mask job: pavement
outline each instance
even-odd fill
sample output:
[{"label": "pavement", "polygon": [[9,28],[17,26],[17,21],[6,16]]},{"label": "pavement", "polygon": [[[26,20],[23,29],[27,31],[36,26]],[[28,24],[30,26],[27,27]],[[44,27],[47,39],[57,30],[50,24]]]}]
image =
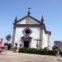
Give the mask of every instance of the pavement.
[{"label": "pavement", "polygon": [[32,54],[20,53],[13,53],[13,51],[8,51],[5,55],[1,55],[0,53],[0,62],[62,62],[62,58],[58,56],[54,56],[42,55]]}]

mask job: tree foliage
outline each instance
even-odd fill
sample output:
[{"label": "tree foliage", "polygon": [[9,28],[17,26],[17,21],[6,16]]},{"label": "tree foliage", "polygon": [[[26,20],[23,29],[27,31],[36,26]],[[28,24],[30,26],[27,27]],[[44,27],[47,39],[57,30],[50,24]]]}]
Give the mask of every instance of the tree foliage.
[{"label": "tree foliage", "polygon": [[11,39],[11,35],[10,34],[5,37],[7,41],[10,41]]}]

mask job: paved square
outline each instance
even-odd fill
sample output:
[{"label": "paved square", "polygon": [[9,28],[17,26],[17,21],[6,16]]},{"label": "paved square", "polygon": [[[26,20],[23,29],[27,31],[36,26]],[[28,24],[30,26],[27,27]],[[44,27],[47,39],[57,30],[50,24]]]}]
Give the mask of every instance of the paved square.
[{"label": "paved square", "polygon": [[0,62],[62,62],[62,58],[61,57],[51,56],[41,55],[31,54],[19,53],[15,53],[8,51],[6,55],[1,55],[0,53]]}]

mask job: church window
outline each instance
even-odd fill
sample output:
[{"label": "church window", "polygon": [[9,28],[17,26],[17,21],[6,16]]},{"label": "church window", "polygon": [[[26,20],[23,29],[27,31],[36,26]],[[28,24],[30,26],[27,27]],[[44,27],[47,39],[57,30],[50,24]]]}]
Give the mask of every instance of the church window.
[{"label": "church window", "polygon": [[28,30],[25,30],[26,35],[27,34],[30,34],[30,30],[26,29]]},{"label": "church window", "polygon": [[26,28],[23,30],[23,34],[26,35],[30,35],[32,33],[31,29],[27,28]]}]

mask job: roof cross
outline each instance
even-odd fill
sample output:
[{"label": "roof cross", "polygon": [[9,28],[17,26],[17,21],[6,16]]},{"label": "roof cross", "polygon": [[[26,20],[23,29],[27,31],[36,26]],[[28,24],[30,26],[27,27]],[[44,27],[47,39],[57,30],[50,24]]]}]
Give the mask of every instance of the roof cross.
[{"label": "roof cross", "polygon": [[30,10],[31,8],[29,6],[28,11],[28,15],[30,15]]}]

